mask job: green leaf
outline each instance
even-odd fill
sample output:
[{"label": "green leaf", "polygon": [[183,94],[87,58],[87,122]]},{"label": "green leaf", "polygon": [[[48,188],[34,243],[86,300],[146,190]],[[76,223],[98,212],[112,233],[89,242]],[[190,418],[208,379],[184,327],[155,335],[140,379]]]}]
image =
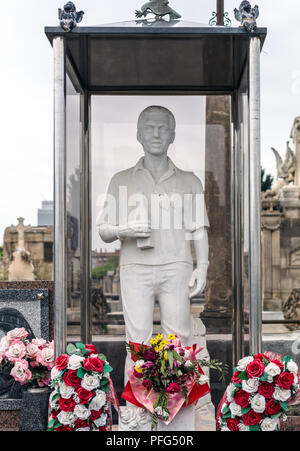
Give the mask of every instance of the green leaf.
[{"label": "green leaf", "polygon": [[251,410],[251,406],[247,407],[249,408],[243,408],[241,409],[242,415],[246,414],[247,413]]},{"label": "green leaf", "polygon": [[104,362],[106,362],[107,359],[105,355],[103,354],[98,354],[99,359],[103,361]]},{"label": "green leaf", "polygon": [[68,344],[66,351],[69,356],[70,356],[77,353],[77,349],[74,345],[70,343],[71,344]]},{"label": "green leaf", "polygon": [[229,412],[230,412],[230,409],[228,405],[226,405],[226,407],[222,410],[223,416]]},{"label": "green leaf", "polygon": [[263,362],[265,365],[266,366],[270,363],[269,360],[267,360],[264,356],[263,358]]},{"label": "green leaf", "polygon": [[173,353],[174,358],[180,363],[182,364],[183,363],[182,360],[179,355],[176,351],[172,351]]},{"label": "green leaf", "polygon": [[171,351],[167,351],[168,355],[169,363],[172,370],[173,368],[174,363],[173,360],[174,360],[173,357],[173,352]]},{"label": "green leaf", "polygon": [[244,380],[248,380],[249,378],[246,371],[244,371],[240,373],[238,377],[239,379]]},{"label": "green leaf", "polygon": [[106,364],[105,364],[103,368],[103,373],[109,373],[113,371],[113,369],[110,365]]},{"label": "green leaf", "polygon": [[260,379],[260,381],[264,382],[268,382],[269,378],[267,373],[264,372]]},{"label": "green leaf", "polygon": [[250,431],[260,431],[260,429],[259,425],[254,425],[256,426],[250,426]]},{"label": "green leaf", "polygon": [[77,376],[82,379],[86,373],[86,372],[83,368],[79,368],[77,372]]},{"label": "green leaf", "polygon": [[285,402],[280,402],[280,405],[284,412],[286,413],[288,410],[288,404]]},{"label": "green leaf", "polygon": [[77,348],[81,350],[85,350],[85,345],[82,343],[76,343],[75,347],[76,345],[76,349]]},{"label": "green leaf", "polygon": [[290,355],[287,355],[283,357],[282,360],[282,361],[286,363],[290,362],[291,358],[292,359]]},{"label": "green leaf", "polygon": [[54,426],[55,420],[53,417],[49,422],[48,424],[48,428],[52,428]]},{"label": "green leaf", "polygon": [[166,362],[164,358],[161,362],[161,373],[165,376],[166,376],[165,369],[165,364]]}]

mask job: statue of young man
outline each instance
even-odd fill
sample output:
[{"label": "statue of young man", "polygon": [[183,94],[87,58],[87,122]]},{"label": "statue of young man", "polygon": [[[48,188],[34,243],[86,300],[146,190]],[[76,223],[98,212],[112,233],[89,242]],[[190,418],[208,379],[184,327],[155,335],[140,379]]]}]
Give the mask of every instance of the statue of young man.
[{"label": "statue of young man", "polygon": [[[103,241],[108,243],[121,239],[120,264],[120,273],[121,291],[126,329],[127,341],[149,343],[153,332],[153,314],[155,299],[159,300],[161,316],[161,328],[164,335],[175,334],[181,339],[183,345],[190,345],[193,335],[191,328],[190,305],[189,299],[198,295],[205,289],[208,264],[208,245],[207,228],[209,224],[206,211],[202,183],[194,173],[181,170],[175,166],[167,155],[170,144],[174,143],[176,122],[172,113],[165,108],[158,106],[150,106],[139,115],[137,137],[144,150],[144,157],[139,160],[135,166],[120,172],[113,176],[108,189],[106,207],[99,224],[99,232]],[[191,249],[191,241],[193,241],[196,255],[196,268],[194,271]],[[107,206],[110,200],[116,212],[109,217]]]}]

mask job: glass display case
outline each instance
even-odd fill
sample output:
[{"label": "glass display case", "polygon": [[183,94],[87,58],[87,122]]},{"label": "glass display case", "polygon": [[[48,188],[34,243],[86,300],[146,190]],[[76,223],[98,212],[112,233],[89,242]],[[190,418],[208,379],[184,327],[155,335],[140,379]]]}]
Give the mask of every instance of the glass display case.
[{"label": "glass display case", "polygon": [[[144,153],[137,139],[137,123],[140,112],[150,105],[163,106],[172,112],[176,121],[176,137],[168,152],[171,163],[186,173],[193,173],[202,184],[208,220],[209,266],[205,293],[191,299],[191,315],[201,319],[222,359],[231,364],[244,355],[244,319],[249,317],[250,347],[253,352],[259,351],[261,346],[260,204],[260,127],[259,57],[267,29],[257,29],[253,36],[238,28],[212,27],[179,21],[165,22],[134,21],[98,27],[81,27],[68,34],[57,28],[46,27],[46,33],[54,49],[55,85],[55,305],[56,351],[63,352],[67,337],[67,307],[70,334],[78,316],[82,341],[90,342],[92,333],[103,340],[124,340],[125,331],[120,283],[120,241],[103,242],[99,234],[98,225],[110,181],[115,174],[135,166]],[[154,331],[160,331],[160,311],[156,301],[154,312]],[[195,266],[195,251],[191,242],[192,258]]]}]

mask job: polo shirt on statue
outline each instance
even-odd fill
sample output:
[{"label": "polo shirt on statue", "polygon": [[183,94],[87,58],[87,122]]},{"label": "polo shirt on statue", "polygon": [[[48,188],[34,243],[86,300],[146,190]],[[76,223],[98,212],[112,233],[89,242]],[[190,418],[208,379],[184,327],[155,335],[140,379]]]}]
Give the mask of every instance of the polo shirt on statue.
[{"label": "polo shirt on statue", "polygon": [[194,173],[181,170],[174,165],[168,157],[169,168],[157,183],[151,174],[144,166],[144,158],[141,158],[135,166],[115,174],[112,178],[108,188],[106,201],[100,221],[98,225],[109,224],[117,226],[124,226],[131,223],[151,223],[151,235],[149,248],[139,247],[143,240],[134,238],[121,240],[120,265],[136,264],[153,265],[159,265],[180,262],[192,263],[191,240],[197,239],[197,232],[209,226],[202,183]]}]

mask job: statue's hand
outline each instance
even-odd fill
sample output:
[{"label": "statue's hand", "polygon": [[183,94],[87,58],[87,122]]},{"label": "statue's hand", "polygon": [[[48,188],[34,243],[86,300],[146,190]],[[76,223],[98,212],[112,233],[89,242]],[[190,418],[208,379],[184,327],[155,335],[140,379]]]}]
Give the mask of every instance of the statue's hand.
[{"label": "statue's hand", "polygon": [[194,270],[189,283],[189,287],[192,291],[190,293],[189,297],[192,298],[196,296],[201,294],[204,290],[206,285],[207,274],[208,264],[202,263],[204,264],[201,264]]},{"label": "statue's hand", "polygon": [[122,240],[130,238],[146,238],[150,237],[151,231],[149,224],[145,224],[133,223],[125,226],[119,226],[118,231],[118,238]]}]

